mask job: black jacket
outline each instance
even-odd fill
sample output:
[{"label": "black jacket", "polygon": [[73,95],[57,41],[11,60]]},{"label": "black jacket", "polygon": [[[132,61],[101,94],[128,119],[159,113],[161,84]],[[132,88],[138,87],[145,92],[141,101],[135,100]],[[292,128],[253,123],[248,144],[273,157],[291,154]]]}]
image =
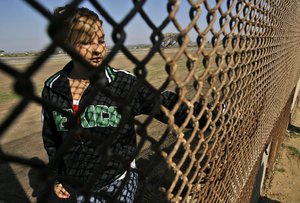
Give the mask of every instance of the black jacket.
[{"label": "black jacket", "polygon": [[[74,128],[68,127],[72,119],[71,115],[72,109],[72,98],[70,90],[69,82],[67,78],[68,71],[73,68],[73,63],[69,62],[63,69],[52,76],[46,81],[42,94],[43,99],[69,113],[65,114],[61,111],[48,107],[43,106],[43,127],[42,134],[45,148],[49,157],[49,162],[53,164],[58,170],[57,171],[61,176],[70,177],[82,184],[87,183],[89,179],[94,179],[93,188],[98,189],[112,182],[121,174],[125,172],[128,165],[134,158],[134,154],[136,149],[136,136],[135,127],[133,121],[134,117],[141,114],[153,114],[156,118],[163,122],[169,121],[159,109],[157,102],[172,110],[179,97],[174,93],[169,91],[165,91],[158,95],[148,86],[144,84],[138,84],[137,78],[125,71],[119,70],[106,66],[104,72],[106,79],[105,91],[112,92],[114,97],[119,98],[119,103],[102,93],[104,91],[92,91],[92,84],[86,89],[79,103],[79,108],[82,112],[73,124],[78,123],[77,129],[81,131],[80,135],[70,139]],[[70,144],[62,159],[55,159],[58,164],[53,163],[55,155],[65,140],[69,140]],[[175,116],[176,122],[180,124],[185,120],[187,109],[187,105],[181,105]],[[105,142],[112,136],[116,136],[109,143]],[[86,100],[92,93],[92,101]],[[95,178],[91,177],[93,173],[99,174]],[[127,104],[126,108],[122,108],[122,104]],[[122,111],[126,112],[126,116],[121,114]],[[138,88],[134,91],[130,91],[137,86]],[[117,128],[120,124],[121,128]]]}]

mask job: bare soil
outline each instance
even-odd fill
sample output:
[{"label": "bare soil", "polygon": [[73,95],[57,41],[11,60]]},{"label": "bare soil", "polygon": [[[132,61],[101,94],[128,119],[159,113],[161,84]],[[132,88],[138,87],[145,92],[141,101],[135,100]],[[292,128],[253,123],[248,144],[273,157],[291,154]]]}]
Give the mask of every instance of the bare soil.
[{"label": "bare soil", "polygon": [[273,171],[272,176],[271,174],[270,180],[267,180],[268,185],[261,199],[261,203],[273,203],[277,202],[288,203],[300,203],[300,154],[298,154],[300,151],[300,134],[292,133],[288,133],[279,151]]}]

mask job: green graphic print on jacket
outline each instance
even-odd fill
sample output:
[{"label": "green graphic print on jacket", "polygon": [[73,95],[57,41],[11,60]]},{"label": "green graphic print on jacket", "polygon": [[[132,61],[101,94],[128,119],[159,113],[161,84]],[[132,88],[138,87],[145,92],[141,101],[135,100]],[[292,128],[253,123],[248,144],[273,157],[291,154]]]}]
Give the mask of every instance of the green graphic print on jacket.
[{"label": "green graphic print on jacket", "polygon": [[[121,118],[121,115],[117,112],[117,108],[116,106],[96,105],[90,105],[86,107],[84,112],[80,115],[80,123],[83,128],[107,127],[117,127],[120,122]],[[56,126],[58,131],[65,131],[69,130],[65,127],[65,125],[68,121],[67,117],[65,117],[60,113],[56,111],[52,111],[55,123]],[[67,112],[73,113],[73,109],[63,109]]]}]

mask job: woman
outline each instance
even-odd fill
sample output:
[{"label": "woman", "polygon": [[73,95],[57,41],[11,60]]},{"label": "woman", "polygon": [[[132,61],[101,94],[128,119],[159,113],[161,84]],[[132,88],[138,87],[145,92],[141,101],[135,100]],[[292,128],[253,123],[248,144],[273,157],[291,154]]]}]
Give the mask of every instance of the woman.
[{"label": "woman", "polygon": [[[54,16],[69,16],[63,21],[64,35],[64,41],[70,45],[87,61],[89,66],[73,57],[71,61],[60,71],[49,78],[45,83],[42,95],[43,99],[58,106],[63,111],[58,111],[43,107],[43,129],[42,134],[45,148],[49,157],[50,164],[54,165],[58,180],[54,186],[54,192],[60,199],[67,199],[71,197],[69,188],[84,188],[91,193],[84,196],[76,193],[77,202],[83,202],[87,198],[92,202],[105,202],[110,199],[116,199],[121,202],[133,202],[137,188],[138,178],[134,158],[136,151],[136,137],[133,117],[142,114],[152,114],[163,123],[168,121],[163,112],[159,111],[159,103],[171,110],[179,99],[174,92],[166,91],[157,96],[151,87],[142,82],[138,81],[136,77],[125,71],[113,68],[107,65],[100,70],[99,68],[106,54],[105,36],[101,21],[95,13],[85,8],[60,7],[55,10]],[[175,116],[175,122],[179,124],[184,123],[188,110],[187,105],[181,105]],[[70,141],[70,137],[73,142],[64,153],[62,158],[54,157],[66,140]],[[103,85],[101,91],[94,88],[97,80],[89,80],[96,69],[98,79]],[[194,115],[200,112],[201,105],[197,103]],[[110,92],[115,99],[109,98],[105,92]],[[204,126],[206,122],[205,118],[201,121]],[[75,123],[71,113],[75,116]],[[73,181],[66,181],[69,177]]]}]

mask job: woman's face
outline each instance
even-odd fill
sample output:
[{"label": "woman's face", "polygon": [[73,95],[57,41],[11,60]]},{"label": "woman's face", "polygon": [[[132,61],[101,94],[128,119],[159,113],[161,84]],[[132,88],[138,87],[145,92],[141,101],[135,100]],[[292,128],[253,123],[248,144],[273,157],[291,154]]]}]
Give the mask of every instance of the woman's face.
[{"label": "woman's face", "polygon": [[89,32],[91,35],[88,40],[80,40],[74,44],[76,51],[86,59],[93,66],[98,67],[102,62],[106,54],[106,46],[104,38],[105,36],[101,23],[98,21],[97,21],[92,24],[86,25],[89,26]]}]

